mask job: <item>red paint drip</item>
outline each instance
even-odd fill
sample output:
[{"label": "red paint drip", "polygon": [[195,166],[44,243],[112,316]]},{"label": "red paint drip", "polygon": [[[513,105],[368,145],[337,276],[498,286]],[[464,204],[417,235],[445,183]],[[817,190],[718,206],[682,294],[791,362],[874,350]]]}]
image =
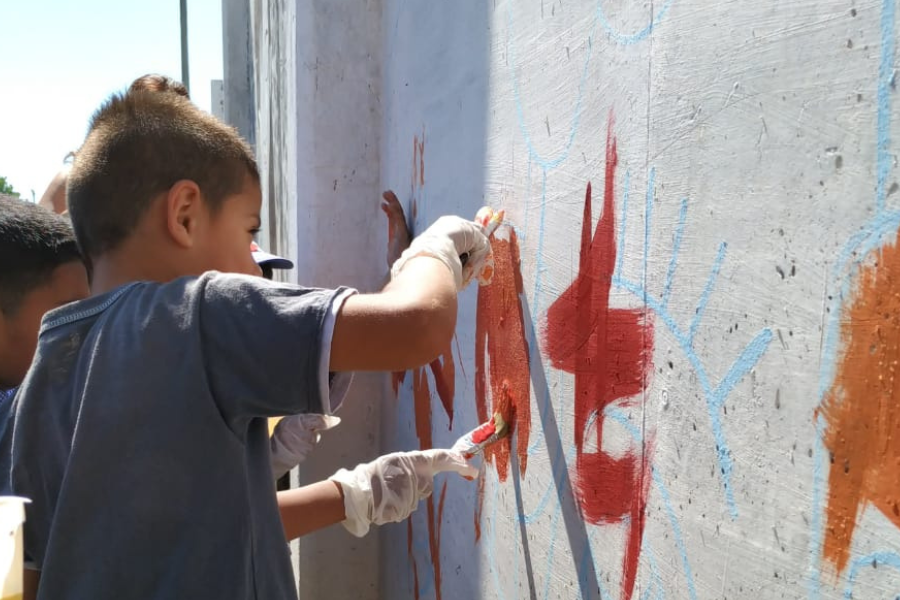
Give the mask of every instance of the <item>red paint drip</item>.
[{"label": "red paint drip", "polygon": [[443,518],[443,512],[447,488],[446,478],[443,484],[438,504],[437,519],[434,519],[434,497],[429,497],[428,509],[429,523],[432,526],[429,531],[429,543],[434,576],[435,596],[436,600],[441,600],[442,594],[442,579],[440,553],[440,548]]},{"label": "red paint drip", "polygon": [[448,430],[452,428],[453,417],[454,411],[453,402],[455,390],[455,365],[451,348],[449,344],[440,358],[433,361],[429,365],[434,377],[435,388],[442,405],[449,420]]},{"label": "red paint drip", "polygon": [[[545,345],[548,357],[555,368],[575,374],[575,396],[576,492],[585,520],[594,524],[621,522],[629,516],[629,530],[623,561],[622,596],[629,600],[633,593],[645,520],[645,510],[650,480],[648,455],[649,447],[639,456],[629,453],[619,459],[603,451],[604,408],[644,391],[652,353],[653,329],[644,309],[618,309],[609,307],[610,288],[616,261],[616,237],[614,199],[614,185],[617,156],[611,118],[607,140],[605,181],[603,210],[592,239],[591,233],[592,215],[591,184],[587,184],[582,225],[579,270],[576,279],[548,310],[545,333]],[[596,452],[584,452],[588,431],[595,440]]]},{"label": "red paint drip", "polygon": [[392,373],[392,386],[395,396],[398,394],[400,385],[402,384],[405,379],[406,375],[405,371]]},{"label": "red paint drip", "polygon": [[[509,229],[509,241],[492,236],[491,241],[495,264],[495,273],[492,283],[478,289],[476,332],[475,365],[476,408],[479,421],[485,422],[498,411],[511,429],[509,436],[485,449],[485,460],[494,462],[501,482],[507,479],[512,433],[516,432],[517,445],[516,450],[520,466],[520,475],[524,475],[527,467],[527,449],[531,426],[530,403],[530,371],[523,313],[519,297],[523,290],[517,237],[514,230]],[[488,385],[492,407],[488,410]],[[491,364],[486,369],[486,359],[489,355]],[[475,513],[480,513],[480,503]]]},{"label": "red paint drip", "polygon": [[485,478],[483,474],[477,479],[477,484],[476,505],[474,513],[474,520],[475,540],[476,544],[480,540],[481,532],[481,519],[485,490]]},{"label": "red paint drip", "polygon": [[413,551],[413,534],[412,519],[407,519],[408,539],[408,554],[409,558],[412,563],[414,579],[414,596],[416,600],[420,599],[419,589],[418,572],[417,565]]}]

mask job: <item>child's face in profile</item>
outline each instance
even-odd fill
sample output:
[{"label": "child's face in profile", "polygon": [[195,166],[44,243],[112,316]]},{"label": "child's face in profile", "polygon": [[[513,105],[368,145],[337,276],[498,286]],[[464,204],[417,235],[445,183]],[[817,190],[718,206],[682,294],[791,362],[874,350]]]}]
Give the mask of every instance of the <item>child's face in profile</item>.
[{"label": "child's face in profile", "polygon": [[42,317],[47,312],[68,303],[86,298],[90,294],[86,269],[80,261],[73,261],[57,267],[43,284],[33,289],[23,297],[17,310],[12,315],[0,314],[0,387],[10,388],[20,385],[34,357]]},{"label": "child's face in profile", "polygon": [[198,250],[202,253],[203,270],[213,270],[229,273],[238,273],[256,276],[261,275],[261,270],[253,258],[251,251],[251,243],[260,226],[261,194],[259,184],[250,180],[241,192],[227,198],[217,212],[209,215]]}]

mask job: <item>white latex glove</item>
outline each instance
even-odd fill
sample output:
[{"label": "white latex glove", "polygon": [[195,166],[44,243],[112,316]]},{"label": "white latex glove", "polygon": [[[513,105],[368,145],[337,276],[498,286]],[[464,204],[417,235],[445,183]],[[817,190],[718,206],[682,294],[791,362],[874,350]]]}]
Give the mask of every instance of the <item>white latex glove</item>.
[{"label": "white latex glove", "polygon": [[[431,227],[415,238],[391,268],[392,277],[396,277],[403,267],[410,259],[420,256],[430,256],[443,262],[451,271],[458,291],[464,289],[474,276],[479,275],[492,248],[480,225],[456,216],[445,216],[438,219]],[[467,257],[465,267],[460,258],[463,254]]]},{"label": "white latex glove", "polygon": [[419,502],[432,494],[434,477],[437,473],[453,471],[469,479],[475,478],[479,471],[467,462],[460,453],[441,449],[394,453],[380,457],[369,463],[359,465],[351,471],[342,468],[328,479],[341,484],[344,497],[345,514],[344,527],[355,536],[362,537],[367,533],[371,524],[379,525],[390,522],[398,522],[407,518],[416,508]]},{"label": "white latex glove", "polygon": [[340,418],[328,415],[314,414],[299,414],[282,418],[276,426],[270,439],[271,449],[271,465],[274,477],[278,479],[305,460],[306,456],[311,453],[315,445],[320,440],[320,432],[336,426],[340,423]]}]

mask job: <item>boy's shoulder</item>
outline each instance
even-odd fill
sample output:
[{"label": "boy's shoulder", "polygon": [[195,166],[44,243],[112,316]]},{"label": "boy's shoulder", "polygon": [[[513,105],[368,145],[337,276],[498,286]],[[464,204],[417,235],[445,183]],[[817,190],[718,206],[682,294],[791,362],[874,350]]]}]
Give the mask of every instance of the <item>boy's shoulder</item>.
[{"label": "boy's shoulder", "polygon": [[225,297],[233,297],[243,292],[248,294],[261,285],[259,278],[211,271],[198,276],[186,276],[167,282],[136,281],[124,284],[109,291],[86,298],[49,311],[42,320],[42,331],[98,316],[113,307],[121,308],[133,305],[135,309],[147,312],[156,309],[178,307],[181,311],[193,300],[202,298],[207,290],[213,289],[217,292],[225,292]]},{"label": "boy's shoulder", "polygon": [[[336,296],[343,296],[352,291],[343,287],[335,290],[302,287],[294,284],[277,282],[247,275],[210,271],[198,276],[187,276],[167,282],[131,282],[107,292],[54,309],[44,316],[41,328],[41,337],[49,331],[78,323],[96,325],[102,328],[122,326],[137,317],[146,323],[155,322],[157,317],[170,316],[185,325],[200,313],[211,319],[245,316],[263,320],[267,314],[280,313],[293,317],[298,316],[298,306],[328,308]],[[103,319],[108,314],[126,318]]]}]

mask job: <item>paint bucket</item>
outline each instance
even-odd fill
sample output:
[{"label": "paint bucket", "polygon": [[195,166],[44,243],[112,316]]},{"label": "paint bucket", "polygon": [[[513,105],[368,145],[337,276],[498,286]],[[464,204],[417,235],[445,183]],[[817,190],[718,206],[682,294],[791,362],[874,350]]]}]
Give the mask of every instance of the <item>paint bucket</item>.
[{"label": "paint bucket", "polygon": [[0,496],[0,576],[2,576],[2,587],[0,587],[0,600],[21,600],[23,595],[23,556],[22,525],[25,520],[25,504],[31,501],[27,499],[13,496]]}]

